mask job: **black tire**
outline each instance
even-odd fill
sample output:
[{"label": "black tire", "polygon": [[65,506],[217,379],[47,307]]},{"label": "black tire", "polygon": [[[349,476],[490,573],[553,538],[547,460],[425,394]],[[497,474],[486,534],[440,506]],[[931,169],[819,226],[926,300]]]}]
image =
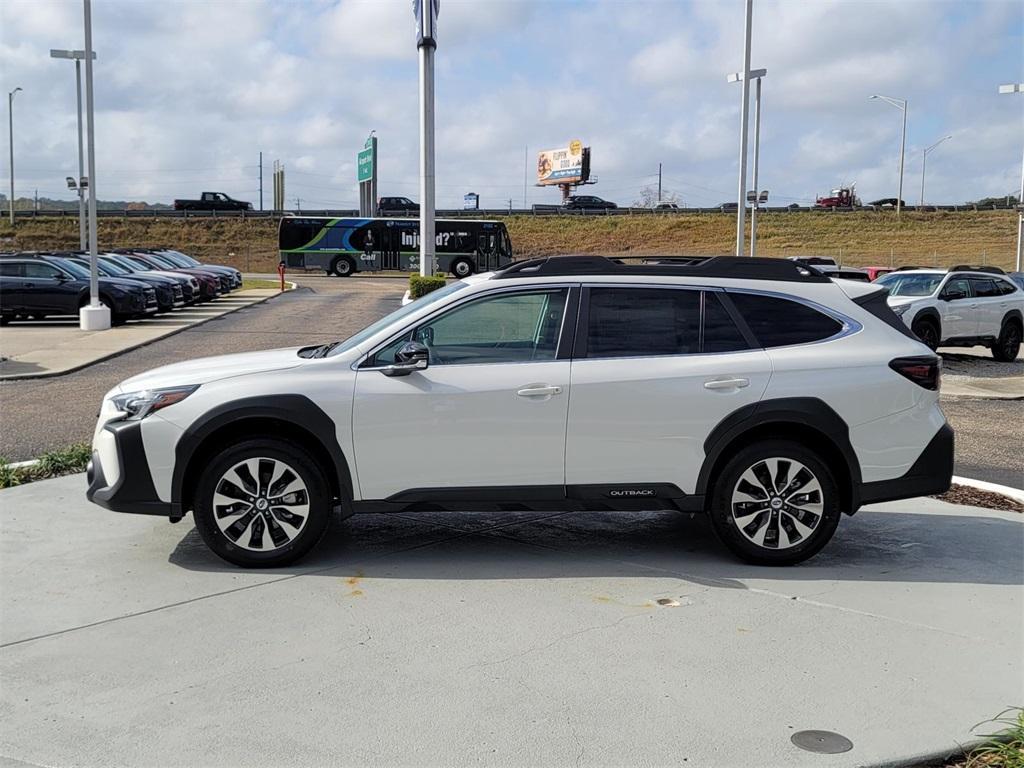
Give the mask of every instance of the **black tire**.
[{"label": "black tire", "polygon": [[924,319],[914,322],[911,330],[921,341],[933,351],[938,348],[940,341],[940,336],[938,328],[935,322],[930,319]]},{"label": "black tire", "polygon": [[[840,515],[838,487],[831,469],[818,456],[817,452],[793,441],[772,439],[757,442],[737,452],[719,472],[711,492],[710,519],[716,536],[739,558],[754,564],[779,566],[799,563],[815,555],[830,541],[837,527]],[[764,494],[764,508],[760,510],[752,495],[749,502],[743,487],[747,477],[756,476],[762,465],[768,472],[767,481],[773,484],[771,490]],[[789,462],[788,469],[799,463],[808,471],[811,479],[801,470],[781,475],[783,462]],[[796,525],[797,521],[811,532],[801,534]],[[782,485],[784,492],[778,495],[775,483]],[[763,543],[757,544],[751,538],[761,538]],[[775,498],[781,499],[777,507],[773,507]],[[804,488],[812,489],[806,493],[797,493]],[[770,468],[775,461],[775,472]]]},{"label": "black tire", "polygon": [[[319,465],[300,445],[285,440],[257,438],[226,447],[210,460],[197,483],[194,506],[195,525],[203,540],[216,555],[233,564],[248,568],[265,568],[285,566],[302,558],[321,540],[328,526],[331,509],[329,486]],[[284,479],[283,471],[265,480],[261,472],[265,462],[284,465],[303,486],[306,504],[297,506],[265,506],[263,511],[257,509],[260,499],[268,499],[278,484],[275,478]],[[220,518],[214,504],[215,492],[228,490],[223,481],[235,467],[246,461],[254,461],[258,469],[255,477],[250,470],[248,477],[255,485],[246,487],[232,486],[231,495],[249,508],[243,513],[224,514],[225,506],[219,506]],[[220,527],[218,519],[227,524],[244,523],[235,539]],[[261,543],[270,541],[276,545],[260,551],[248,547],[258,532]],[[289,520],[298,525],[297,532],[280,524]],[[242,499],[253,490],[253,503]],[[285,537],[279,546],[275,542],[281,534]],[[301,515],[294,514],[293,509],[302,511]]]},{"label": "black tire", "polygon": [[331,272],[338,277],[349,277],[356,272],[355,262],[350,258],[346,256],[338,256],[332,263],[331,268]]},{"label": "black tire", "polygon": [[8,315],[0,315],[0,326],[6,326],[12,321],[12,317]]},{"label": "black tire", "polygon": [[1009,320],[1004,322],[999,336],[991,349],[994,360],[1002,362],[1013,362],[1019,353],[1021,344],[1021,325],[1019,321]]},{"label": "black tire", "polygon": [[459,258],[452,262],[450,266],[450,272],[455,279],[460,279],[471,276],[476,270],[472,260],[465,258]]}]

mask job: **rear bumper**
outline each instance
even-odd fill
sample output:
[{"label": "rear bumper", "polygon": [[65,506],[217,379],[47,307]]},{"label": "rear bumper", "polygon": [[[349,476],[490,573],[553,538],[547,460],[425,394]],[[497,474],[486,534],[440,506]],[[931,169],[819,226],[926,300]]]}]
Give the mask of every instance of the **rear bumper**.
[{"label": "rear bumper", "polygon": [[903,476],[889,480],[865,483],[861,485],[860,504],[867,504],[943,493],[949,489],[952,481],[954,457],[954,431],[948,424],[944,424],[933,437],[919,457]]},{"label": "rear bumper", "polygon": [[[179,520],[181,516],[179,505],[160,500],[154,487],[142,440],[141,421],[109,423],[102,428],[112,434],[116,448],[117,471],[110,467],[105,475],[99,452],[94,450],[86,471],[88,484],[86,495],[89,501],[112,511],[128,513],[164,516]],[[118,478],[112,483],[107,481],[107,475]]]}]

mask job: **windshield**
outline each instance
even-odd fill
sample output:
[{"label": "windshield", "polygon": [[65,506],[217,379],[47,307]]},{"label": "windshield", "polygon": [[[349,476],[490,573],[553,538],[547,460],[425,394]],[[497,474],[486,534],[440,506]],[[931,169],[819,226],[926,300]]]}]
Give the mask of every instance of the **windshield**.
[{"label": "windshield", "polygon": [[104,258],[100,258],[97,265],[101,265],[105,271],[113,275],[127,275],[132,274],[131,272],[110,259]]},{"label": "windshield", "polygon": [[910,274],[890,273],[879,278],[874,282],[887,288],[891,296],[912,296],[919,297],[933,294],[943,279],[944,274]]},{"label": "windshield", "polygon": [[159,254],[160,258],[173,264],[178,267],[186,267],[193,266],[184,261],[184,260],[180,255],[174,252],[168,252],[164,251]]},{"label": "windshield", "polygon": [[90,279],[90,273],[88,269],[70,260],[61,260],[59,263],[61,267],[72,273],[75,277],[86,279]]},{"label": "windshield", "polygon": [[333,347],[330,352],[330,356],[341,354],[350,350],[391,324],[427,306],[468,286],[466,282],[458,281],[436,290],[404,306],[389,314]]}]

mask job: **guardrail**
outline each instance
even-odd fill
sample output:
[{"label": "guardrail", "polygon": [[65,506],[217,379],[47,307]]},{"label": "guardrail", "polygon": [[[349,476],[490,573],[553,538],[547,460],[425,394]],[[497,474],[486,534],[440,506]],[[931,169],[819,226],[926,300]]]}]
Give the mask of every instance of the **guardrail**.
[{"label": "guardrail", "polygon": [[[621,207],[615,209],[571,210],[555,205],[536,205],[526,209],[503,208],[470,210],[460,209],[439,209],[435,214],[441,218],[488,218],[510,216],[603,216],[650,215],[679,216],[722,213],[731,215],[737,213],[735,208],[721,207],[693,207],[657,210],[649,208]],[[354,209],[283,211],[205,211],[162,209],[127,210],[99,209],[96,215],[101,218],[239,219],[264,219],[292,215],[302,216],[359,217],[359,212]],[[870,211],[888,212],[896,210],[890,206],[869,206],[852,207],[764,206],[759,208],[759,212],[776,213],[800,213],[825,214]],[[926,206],[904,206],[902,210],[912,212],[967,212],[1016,210],[1015,206],[930,205]],[[15,218],[78,217],[78,209],[50,209],[46,210],[15,210]]]}]

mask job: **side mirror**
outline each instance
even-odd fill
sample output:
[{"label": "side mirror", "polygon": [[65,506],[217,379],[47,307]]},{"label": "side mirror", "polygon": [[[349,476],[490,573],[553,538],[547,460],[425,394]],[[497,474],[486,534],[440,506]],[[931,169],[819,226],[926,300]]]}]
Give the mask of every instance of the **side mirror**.
[{"label": "side mirror", "polygon": [[395,363],[382,369],[382,373],[388,377],[406,376],[414,371],[427,369],[429,365],[429,348],[418,342],[410,341],[403,344],[395,353]]}]

